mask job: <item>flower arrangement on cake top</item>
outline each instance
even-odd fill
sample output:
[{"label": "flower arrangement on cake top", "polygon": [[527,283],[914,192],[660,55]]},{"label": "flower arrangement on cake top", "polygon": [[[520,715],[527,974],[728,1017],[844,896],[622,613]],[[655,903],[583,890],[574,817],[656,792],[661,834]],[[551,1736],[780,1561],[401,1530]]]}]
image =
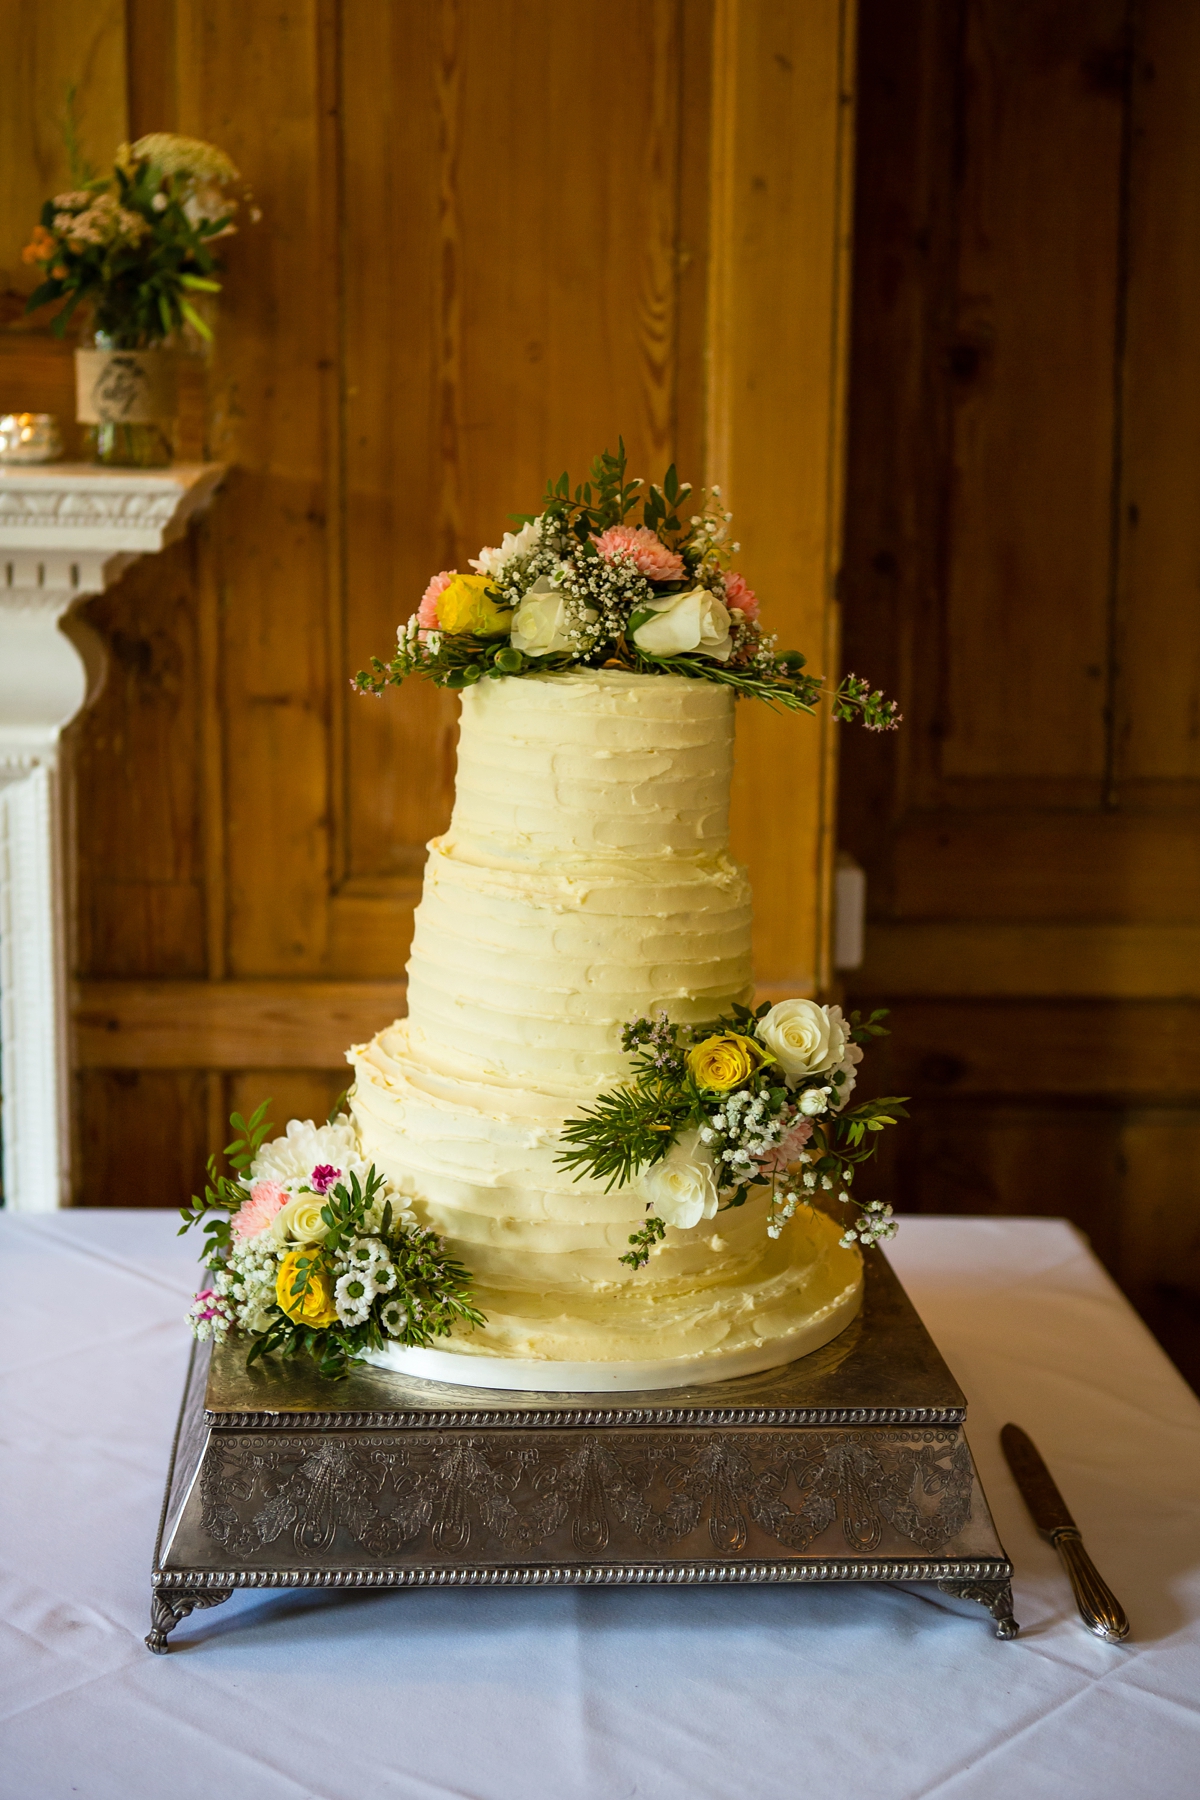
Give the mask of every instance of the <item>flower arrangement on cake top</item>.
[{"label": "flower arrangement on cake top", "polygon": [[467,1300],[471,1277],[446,1252],[436,1233],[420,1227],[402,1196],[362,1160],[353,1123],[334,1116],[324,1127],[292,1119],[283,1136],[270,1142],[265,1101],[247,1121],[235,1113],[231,1120],[236,1136],[225,1152],[236,1176],[222,1176],[211,1158],[205,1195],[183,1209],[181,1234],[203,1219],[207,1242],[204,1259],[213,1283],[196,1295],[188,1316],[196,1339],[223,1342],[232,1330],[249,1342],[248,1364],[267,1353],[312,1355],[323,1375],[338,1376],[366,1349],[380,1349],[387,1341],[425,1347],[460,1323],[474,1327],[484,1318]]},{"label": "flower arrangement on cake top", "polygon": [[[376,658],[354,678],[359,691],[377,694],[417,673],[449,689],[463,689],[485,678],[563,673],[582,667],[685,676],[726,684],[739,694],[811,713],[823,691],[821,679],[804,673],[805,658],[797,651],[780,651],[760,622],[757,595],[730,563],[741,547],[729,537],[730,518],[717,487],[707,490],[699,510],[690,511],[692,490],[670,466],[661,486],[627,478],[624,444],[615,456],[606,450],[593,464],[590,480],[573,488],[566,472],[547,488],[541,513],[522,517],[518,529],[471,561],[472,574],[445,570],[431,578],[417,610],[399,630],[397,653],[387,664]],[[830,695],[835,716],[884,731],[900,722],[897,706],[852,673]]]},{"label": "flower arrangement on cake top", "polygon": [[884,1097],[848,1108],[865,1042],[886,1034],[884,1010],[845,1019],[840,1008],[799,998],[751,1009],[736,1005],[730,1015],[701,1026],[673,1025],[665,1015],[631,1022],[623,1028],[622,1046],[631,1056],[633,1080],[600,1096],[596,1105],[561,1128],[569,1146],[557,1160],[579,1178],[607,1179],[607,1190],[635,1183],[646,1199],[647,1217],[621,1261],[634,1269],[644,1266],[668,1225],[687,1228],[744,1203],[757,1186],[769,1189],[766,1230],[775,1239],[800,1205],[811,1205],[818,1194],[835,1193],[838,1203],[856,1208],[840,1242],[867,1246],[895,1235],[892,1209],[881,1202],[861,1203],[851,1193],[856,1167],[874,1153],[881,1129],[907,1115],[901,1097]]}]

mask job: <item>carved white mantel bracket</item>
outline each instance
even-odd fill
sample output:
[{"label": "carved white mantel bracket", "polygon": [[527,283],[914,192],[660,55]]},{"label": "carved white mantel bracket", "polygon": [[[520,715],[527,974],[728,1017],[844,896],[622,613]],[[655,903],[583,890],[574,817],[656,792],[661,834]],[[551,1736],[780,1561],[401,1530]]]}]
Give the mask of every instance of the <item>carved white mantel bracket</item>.
[{"label": "carved white mantel bracket", "polygon": [[70,1202],[65,924],[58,776],[59,735],[89,699],[89,677],[81,655],[58,626],[77,602],[102,592],[139,556],[159,551],[184,534],[188,521],[211,498],[225,471],[222,464],[177,465],[161,470],[112,469],[88,464],[0,467],[0,1071],[5,1205],[27,1211],[49,1211]]}]

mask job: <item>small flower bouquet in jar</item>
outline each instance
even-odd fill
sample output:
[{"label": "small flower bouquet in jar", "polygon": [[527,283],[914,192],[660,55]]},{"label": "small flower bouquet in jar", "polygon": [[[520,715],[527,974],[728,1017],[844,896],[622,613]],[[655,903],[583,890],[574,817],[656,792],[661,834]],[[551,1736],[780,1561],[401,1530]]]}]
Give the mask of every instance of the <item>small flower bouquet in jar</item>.
[{"label": "small flower bouquet in jar", "polygon": [[223,1342],[233,1333],[247,1344],[249,1364],[264,1354],[311,1355],[324,1376],[340,1376],[366,1350],[380,1350],[388,1341],[425,1347],[457,1326],[482,1324],[484,1316],[469,1303],[470,1277],[446,1252],[437,1234],[420,1226],[402,1194],[362,1160],[352,1120],[337,1116],[319,1128],[310,1121],[291,1120],[283,1136],[270,1141],[265,1102],[248,1121],[233,1114],[234,1140],[225,1153],[236,1174],[221,1176],[211,1158],[205,1195],[183,1209],[181,1233],[202,1221],[207,1243],[204,1259],[213,1279],[196,1297],[188,1316],[196,1339]]},{"label": "small flower bouquet in jar", "polygon": [[188,328],[207,341],[212,333],[196,301],[219,291],[214,243],[234,233],[242,178],[222,150],[201,141],[159,132],[118,148],[110,175],[92,178],[73,149],[77,186],[48,200],[22,258],[41,269],[42,279],[27,300],[27,312],[62,301],[50,328],[60,338],[82,304],[91,310],[91,342],[77,352],[78,419],[90,427],[96,461],[154,467],[171,460],[170,423],[176,410],[174,364],[163,344]]},{"label": "small flower bouquet in jar", "polygon": [[601,1095],[596,1105],[562,1127],[569,1147],[557,1159],[576,1176],[606,1181],[608,1189],[634,1184],[646,1200],[647,1217],[620,1261],[635,1269],[644,1266],[668,1225],[689,1229],[729,1208],[741,1207],[755,1190],[767,1191],[766,1234],[776,1238],[797,1209],[827,1195],[850,1209],[841,1243],[867,1246],[895,1235],[896,1225],[890,1205],[860,1201],[851,1193],[857,1166],[874,1154],[880,1130],[907,1115],[902,1097],[884,1097],[849,1107],[865,1043],[886,1033],[883,1010],[844,1018],[840,1008],[797,997],[756,1010],[736,1005],[730,1015],[701,1026],[673,1025],[666,1016],[633,1021],[623,1028],[622,1045],[631,1058],[632,1081]]}]

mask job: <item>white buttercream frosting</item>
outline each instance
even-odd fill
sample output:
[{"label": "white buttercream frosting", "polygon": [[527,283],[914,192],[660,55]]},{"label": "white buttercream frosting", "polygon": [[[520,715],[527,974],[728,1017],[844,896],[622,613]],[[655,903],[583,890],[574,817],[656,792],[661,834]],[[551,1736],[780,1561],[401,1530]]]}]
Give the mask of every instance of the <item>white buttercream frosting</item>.
[{"label": "white buttercream frosting", "polygon": [[636,1186],[610,1192],[557,1166],[561,1123],[629,1072],[619,1041],[623,1022],[663,1010],[680,1022],[706,1021],[752,993],[750,892],[744,869],[728,855],[728,807],[733,745],[733,695],[716,683],[584,669],[573,674],[482,682],[464,692],[455,807],[448,833],[432,841],[409,967],[409,1015],[348,1054],[356,1070],[353,1110],[365,1155],[400,1188],[472,1272],[487,1327],[449,1340],[466,1364],[472,1356],[610,1363],[700,1359],[680,1380],[703,1378],[702,1361],[785,1339],[859,1290],[861,1263],[824,1214],[801,1212],[776,1241],[765,1235],[765,1195],[690,1229],[670,1229],[642,1272],[618,1262],[647,1209]]}]

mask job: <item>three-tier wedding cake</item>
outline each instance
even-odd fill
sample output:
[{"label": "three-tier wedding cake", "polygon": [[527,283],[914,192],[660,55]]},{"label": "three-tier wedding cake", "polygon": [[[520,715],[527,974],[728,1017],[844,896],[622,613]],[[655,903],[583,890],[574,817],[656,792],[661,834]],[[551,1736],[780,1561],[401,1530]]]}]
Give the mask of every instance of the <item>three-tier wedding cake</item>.
[{"label": "three-tier wedding cake", "polygon": [[488,1323],[437,1349],[390,1347],[372,1361],[474,1385],[562,1389],[643,1388],[751,1372],[787,1361],[830,1340],[859,1309],[861,1258],[825,1213],[806,1209],[775,1239],[765,1233],[766,1194],[688,1228],[669,1228],[642,1271],[625,1269],[618,1259],[647,1208],[639,1183],[607,1192],[598,1180],[574,1180],[556,1161],[564,1122],[625,1076],[622,1023],[665,1010],[674,1021],[696,1026],[751,998],[751,898],[745,870],[728,853],[728,810],[733,748],[732,690],[688,677],[583,669],[573,673],[481,683],[464,692],[455,805],[449,831],[431,844],[409,968],[409,1015],[354,1051],[353,1115],[364,1152],[473,1272],[475,1298]]}]

